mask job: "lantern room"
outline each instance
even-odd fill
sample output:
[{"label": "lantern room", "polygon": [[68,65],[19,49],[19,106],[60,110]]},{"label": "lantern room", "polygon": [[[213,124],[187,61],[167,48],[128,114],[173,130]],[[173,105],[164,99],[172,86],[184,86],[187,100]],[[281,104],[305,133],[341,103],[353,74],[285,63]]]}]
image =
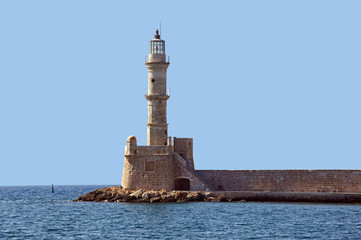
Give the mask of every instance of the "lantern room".
[{"label": "lantern room", "polygon": [[154,36],[154,39],[150,41],[150,54],[165,54],[165,41],[160,39],[160,37],[158,29],[157,28],[156,33]]}]

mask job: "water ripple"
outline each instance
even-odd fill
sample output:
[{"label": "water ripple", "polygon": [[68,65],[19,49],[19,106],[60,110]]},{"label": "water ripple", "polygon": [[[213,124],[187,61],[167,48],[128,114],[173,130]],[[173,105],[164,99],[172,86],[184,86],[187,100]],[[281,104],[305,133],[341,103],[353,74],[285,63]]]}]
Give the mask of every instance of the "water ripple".
[{"label": "water ripple", "polygon": [[172,203],[158,204],[94,203],[75,203],[70,201],[84,193],[103,186],[56,186],[56,192],[52,194],[49,186],[39,187],[0,187],[0,239],[133,239],[275,239],[359,239],[361,235],[361,205],[323,204],[246,203]]}]

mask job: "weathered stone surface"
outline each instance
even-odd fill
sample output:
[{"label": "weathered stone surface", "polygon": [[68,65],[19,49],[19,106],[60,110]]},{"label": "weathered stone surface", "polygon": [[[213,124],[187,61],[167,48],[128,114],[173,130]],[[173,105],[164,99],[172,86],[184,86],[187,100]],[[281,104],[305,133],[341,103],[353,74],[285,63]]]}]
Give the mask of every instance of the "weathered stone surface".
[{"label": "weathered stone surface", "polygon": [[337,193],[314,193],[292,192],[262,192],[228,191],[203,192],[185,191],[172,191],[168,192],[164,190],[157,191],[140,189],[141,190],[133,191],[125,190],[120,187],[115,186],[96,190],[85,194],[72,201],[112,202],[160,202],[197,202],[201,201],[208,202],[235,202],[258,201],[285,202],[311,202],[334,203],[361,203],[361,194]]},{"label": "weathered stone surface", "polygon": [[207,182],[210,182],[217,190],[232,191],[243,191],[266,192],[291,192],[320,193],[361,193],[361,170],[196,170],[195,172],[203,179]]},{"label": "weathered stone surface", "polygon": [[206,197],[208,198],[204,199],[204,201],[209,202],[214,202],[218,199],[214,197]]},{"label": "weathered stone surface", "polygon": [[185,197],[190,201],[203,201],[204,199],[204,194],[201,194],[203,193],[198,191],[197,192],[193,192],[187,193],[189,194]]},{"label": "weathered stone surface", "polygon": [[149,200],[151,202],[160,202],[161,201],[161,197],[157,196],[159,197],[154,197]]},{"label": "weathered stone surface", "polygon": [[138,199],[136,198],[141,198],[144,192],[144,190],[142,189],[140,189],[134,192],[129,195],[130,197],[134,198]]},{"label": "weathered stone surface", "polygon": [[162,194],[161,197],[162,200],[160,201],[165,202],[175,202],[176,200],[175,196],[175,192],[171,192],[167,194]]},{"label": "weathered stone surface", "polygon": [[80,196],[79,200],[86,201],[94,201],[95,199],[95,195],[89,194],[84,195],[82,198]]}]

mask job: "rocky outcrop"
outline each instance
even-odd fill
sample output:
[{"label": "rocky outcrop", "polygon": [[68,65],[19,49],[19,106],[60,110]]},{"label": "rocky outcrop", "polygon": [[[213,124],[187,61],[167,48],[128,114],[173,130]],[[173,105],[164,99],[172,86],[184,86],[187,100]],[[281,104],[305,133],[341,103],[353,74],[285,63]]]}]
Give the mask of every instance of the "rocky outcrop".
[{"label": "rocky outcrop", "polygon": [[308,193],[286,192],[258,192],[224,191],[203,192],[199,191],[168,191],[162,190],[158,191],[141,189],[132,191],[124,189],[120,187],[115,186],[96,190],[85,194],[72,201],[79,202],[87,201],[90,202],[133,202],[137,203],[142,202],[159,202],[163,203],[168,202],[244,202],[248,201],[259,202],[310,202],[333,203],[361,203],[361,194],[353,193]]},{"label": "rocky outcrop", "polygon": [[191,191],[172,191],[168,192],[164,190],[157,191],[151,190],[145,190],[141,189],[134,191],[126,190],[120,187],[115,186],[113,187],[107,187],[102,189],[98,189],[89,193],[85,194],[72,201],[79,202],[85,201],[96,202],[197,202],[201,201],[210,202],[233,201],[231,198],[226,198],[223,196],[215,196],[209,192]]}]

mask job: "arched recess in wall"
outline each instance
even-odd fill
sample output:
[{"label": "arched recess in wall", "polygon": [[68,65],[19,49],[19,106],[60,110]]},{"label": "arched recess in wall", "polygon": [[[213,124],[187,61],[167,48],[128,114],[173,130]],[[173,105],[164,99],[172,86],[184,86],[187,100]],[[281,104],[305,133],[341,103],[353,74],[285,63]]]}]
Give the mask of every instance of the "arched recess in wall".
[{"label": "arched recess in wall", "polygon": [[187,178],[178,178],[176,179],[175,180],[175,190],[189,191],[190,189],[190,180]]}]

